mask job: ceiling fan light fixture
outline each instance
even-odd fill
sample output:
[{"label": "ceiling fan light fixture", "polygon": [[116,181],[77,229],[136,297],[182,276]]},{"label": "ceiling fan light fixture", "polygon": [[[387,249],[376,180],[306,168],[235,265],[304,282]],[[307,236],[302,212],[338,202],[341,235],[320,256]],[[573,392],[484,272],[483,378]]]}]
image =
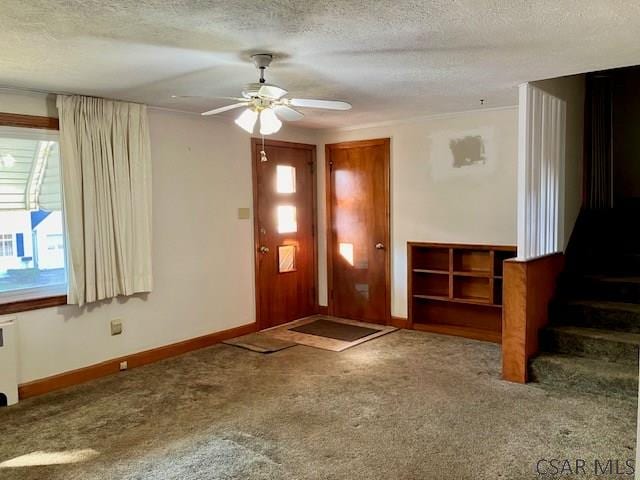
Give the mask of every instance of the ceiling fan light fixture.
[{"label": "ceiling fan light fixture", "polygon": [[236,124],[250,134],[253,133],[258,116],[257,112],[249,108],[247,108],[235,121]]},{"label": "ceiling fan light fixture", "polygon": [[274,109],[268,108],[261,111],[260,116],[260,133],[263,135],[269,135],[275,133],[279,131],[282,125],[282,123],[275,114]]},{"label": "ceiling fan light fixture", "polygon": [[352,105],[347,102],[332,100],[295,98],[287,98],[288,91],[276,85],[267,83],[265,77],[265,71],[274,57],[268,53],[261,53],[251,57],[260,74],[259,81],[245,86],[241,93],[242,97],[214,97],[219,99],[235,100],[235,103],[215,108],[202,113],[205,116],[221,114],[236,109],[244,109],[240,115],[235,119],[235,123],[249,133],[253,134],[259,116],[260,122],[259,132],[263,135],[268,135],[276,133],[281,129],[283,121],[297,121],[304,118],[304,114],[293,107],[329,110],[350,110]]}]

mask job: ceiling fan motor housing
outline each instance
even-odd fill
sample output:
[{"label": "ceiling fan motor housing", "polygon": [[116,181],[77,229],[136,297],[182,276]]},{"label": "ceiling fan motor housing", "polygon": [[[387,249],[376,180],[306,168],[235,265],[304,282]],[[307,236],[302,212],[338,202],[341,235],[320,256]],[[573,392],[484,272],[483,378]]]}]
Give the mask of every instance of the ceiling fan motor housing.
[{"label": "ceiling fan motor housing", "polygon": [[247,99],[256,98],[260,98],[259,91],[262,86],[269,86],[272,84],[260,83],[251,83],[246,85],[242,91],[242,96]]},{"label": "ceiling fan motor housing", "polygon": [[266,69],[270,64],[273,58],[272,54],[264,53],[257,54],[250,56],[257,69]]}]

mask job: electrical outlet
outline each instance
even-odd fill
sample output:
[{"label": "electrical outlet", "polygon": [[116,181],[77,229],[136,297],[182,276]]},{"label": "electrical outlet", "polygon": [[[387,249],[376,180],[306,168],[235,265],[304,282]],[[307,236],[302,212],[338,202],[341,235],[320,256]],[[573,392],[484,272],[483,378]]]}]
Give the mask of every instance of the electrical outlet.
[{"label": "electrical outlet", "polygon": [[121,361],[119,365],[120,372],[128,369],[128,362],[126,361]]},{"label": "electrical outlet", "polygon": [[110,322],[110,328],[112,337],[113,336],[122,334],[123,328],[121,319],[115,319]]}]

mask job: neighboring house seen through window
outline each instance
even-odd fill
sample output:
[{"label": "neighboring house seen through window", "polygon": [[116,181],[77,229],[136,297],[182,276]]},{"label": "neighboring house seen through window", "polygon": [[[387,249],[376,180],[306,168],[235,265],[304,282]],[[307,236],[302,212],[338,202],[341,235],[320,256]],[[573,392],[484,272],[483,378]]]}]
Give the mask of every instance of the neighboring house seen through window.
[{"label": "neighboring house seen through window", "polygon": [[8,257],[14,255],[13,250],[13,234],[0,234],[0,257]]},{"label": "neighboring house seen through window", "polygon": [[59,147],[57,131],[0,126],[0,304],[10,302],[66,294],[65,248],[62,211]]}]

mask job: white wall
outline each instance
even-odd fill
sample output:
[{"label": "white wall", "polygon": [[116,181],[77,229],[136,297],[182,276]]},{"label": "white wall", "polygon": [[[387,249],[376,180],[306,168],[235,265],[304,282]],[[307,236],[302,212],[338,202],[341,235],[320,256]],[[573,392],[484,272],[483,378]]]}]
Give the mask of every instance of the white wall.
[{"label": "white wall", "polygon": [[[407,316],[406,241],[448,242],[516,245],[516,198],[517,130],[518,116],[516,107],[468,112],[358,129],[327,131],[322,136],[322,144],[354,140],[391,137],[391,188],[392,316]],[[455,168],[451,164],[446,151],[434,151],[438,140],[482,132],[488,149],[486,164]],[[324,146],[318,146],[319,169],[319,247],[320,303],[326,305],[327,300],[326,279],[326,232],[326,221],[324,175]]]},{"label": "white wall", "polygon": [[[250,137],[226,118],[208,118],[151,109],[149,113],[153,164],[153,247],[154,291],[146,296],[122,298],[83,307],[67,306],[37,310],[18,314],[19,348],[19,382],[26,382],[125,355],[249,323],[255,321],[253,267],[253,220],[237,220],[237,208],[252,206]],[[46,97],[29,96],[4,95],[0,99],[0,111],[41,115],[50,114]],[[286,127],[278,139],[316,144],[316,132]],[[110,337],[109,322],[115,318],[123,319],[124,333],[120,336]]]},{"label": "white wall", "polygon": [[565,204],[564,213],[564,228],[563,237],[565,250],[568,243],[582,205],[583,175],[584,127],[585,81],[585,74],[576,75],[531,82],[531,84],[567,102],[566,119],[566,130],[564,200]]},{"label": "white wall", "polygon": [[55,95],[50,94],[48,95],[32,92],[15,90],[0,88],[0,112],[5,113],[14,113],[28,115],[53,117],[57,118],[58,114],[55,103]]}]

